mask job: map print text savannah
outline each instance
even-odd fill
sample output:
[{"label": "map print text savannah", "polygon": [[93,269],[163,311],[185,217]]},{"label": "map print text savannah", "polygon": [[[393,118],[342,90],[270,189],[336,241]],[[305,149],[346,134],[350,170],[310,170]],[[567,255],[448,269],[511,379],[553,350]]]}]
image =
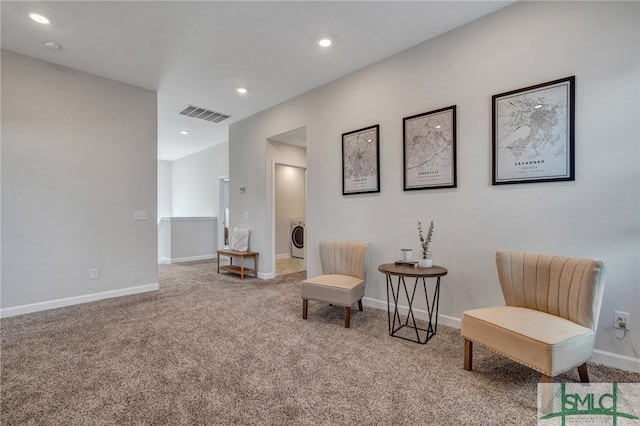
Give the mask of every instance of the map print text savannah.
[{"label": "map print text savannah", "polygon": [[526,179],[540,176],[549,177],[562,177],[568,174],[567,152],[568,118],[568,85],[562,84],[502,98],[496,104],[496,131],[497,180],[506,179]]}]

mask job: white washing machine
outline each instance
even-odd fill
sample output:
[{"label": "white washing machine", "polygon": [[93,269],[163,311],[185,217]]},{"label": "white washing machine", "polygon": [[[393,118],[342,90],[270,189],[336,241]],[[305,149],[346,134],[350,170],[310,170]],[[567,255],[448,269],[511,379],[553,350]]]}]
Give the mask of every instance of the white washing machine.
[{"label": "white washing machine", "polygon": [[304,251],[305,229],[305,224],[304,220],[292,220],[291,227],[291,256],[297,258],[304,258]]}]

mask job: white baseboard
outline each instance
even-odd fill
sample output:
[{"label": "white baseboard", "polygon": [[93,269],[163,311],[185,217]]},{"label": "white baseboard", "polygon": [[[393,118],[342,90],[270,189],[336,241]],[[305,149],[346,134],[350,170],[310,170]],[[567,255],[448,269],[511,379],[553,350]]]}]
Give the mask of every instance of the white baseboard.
[{"label": "white baseboard", "polygon": [[258,272],[258,278],[261,279],[271,279],[275,278],[275,273],[262,273]]},{"label": "white baseboard", "polygon": [[591,361],[611,367],[633,372],[640,373],[640,359],[635,358],[597,349],[594,349]]},{"label": "white baseboard", "polygon": [[19,306],[0,309],[0,318],[4,318],[31,313],[89,302],[135,294],[158,290],[159,283],[151,284],[91,294],[60,299]]},{"label": "white baseboard", "polygon": [[[635,358],[597,349],[594,349],[591,361],[597,363],[624,370],[639,373],[640,371],[640,360]],[[438,324],[447,326],[458,329],[461,329],[461,320],[462,319],[440,314],[438,316]],[[363,304],[370,307],[383,310],[387,310],[387,300],[380,300],[364,297]],[[428,314],[426,310],[418,309],[414,308],[413,311],[416,319],[424,320],[428,320]],[[408,306],[399,305],[399,311],[402,315],[406,315],[408,310]],[[390,309],[394,309],[394,304],[389,304]]]},{"label": "white baseboard", "polygon": [[282,253],[284,254],[279,254],[275,255],[275,259],[285,259],[290,258],[292,257],[291,253]]},{"label": "white baseboard", "polygon": [[176,258],[171,258],[161,257],[161,261],[160,263],[164,264],[168,263],[169,264],[185,262],[204,260],[210,260],[217,259],[217,254],[207,254],[209,255],[204,255],[188,257]]}]

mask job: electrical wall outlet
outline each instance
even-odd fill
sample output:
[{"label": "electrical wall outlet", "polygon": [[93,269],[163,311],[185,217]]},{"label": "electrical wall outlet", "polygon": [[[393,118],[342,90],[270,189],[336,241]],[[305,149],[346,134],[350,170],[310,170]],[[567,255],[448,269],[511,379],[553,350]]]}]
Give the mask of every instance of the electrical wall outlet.
[{"label": "electrical wall outlet", "polygon": [[619,329],[625,330],[629,330],[630,324],[630,314],[625,312],[617,311],[615,311],[614,316],[614,328]]},{"label": "electrical wall outlet", "polygon": [[100,272],[99,269],[91,269],[90,272],[90,279],[99,279]]}]

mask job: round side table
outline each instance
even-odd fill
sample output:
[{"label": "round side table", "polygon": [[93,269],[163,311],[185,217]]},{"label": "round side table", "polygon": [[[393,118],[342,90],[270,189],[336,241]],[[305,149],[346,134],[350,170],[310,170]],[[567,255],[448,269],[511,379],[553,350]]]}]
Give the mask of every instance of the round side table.
[{"label": "round side table", "polygon": [[[440,278],[448,273],[446,268],[435,265],[429,268],[402,266],[398,266],[393,263],[379,265],[378,270],[386,275],[387,289],[388,321],[389,335],[422,344],[426,344],[437,333],[437,321],[439,301]],[[419,287],[423,288],[428,317],[428,324],[425,329],[418,327],[413,310],[413,304],[416,295],[416,291]],[[407,314],[403,322],[398,309],[398,304],[402,288],[407,299],[408,307]],[[430,300],[426,282],[426,278],[436,278],[435,286]],[[397,333],[404,328],[414,329],[416,338],[402,336]],[[405,278],[415,278],[410,295]],[[397,277],[395,288],[392,277]],[[391,307],[393,302],[393,314]]]}]

